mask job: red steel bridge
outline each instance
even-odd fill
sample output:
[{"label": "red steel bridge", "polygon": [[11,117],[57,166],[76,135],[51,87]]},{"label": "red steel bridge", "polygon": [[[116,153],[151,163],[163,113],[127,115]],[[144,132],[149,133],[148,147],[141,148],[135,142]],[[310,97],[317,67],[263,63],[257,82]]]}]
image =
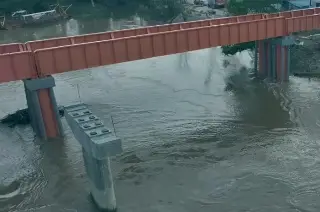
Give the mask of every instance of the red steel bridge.
[{"label": "red steel bridge", "polygon": [[29,112],[37,121],[33,123],[34,130],[42,137],[56,137],[62,134],[60,119],[57,110],[56,102],[52,88],[56,85],[51,75],[65,72],[149,58],[220,46],[256,41],[256,68],[261,76],[267,76],[280,81],[286,81],[289,77],[290,45],[293,45],[292,33],[320,29],[320,8],[309,9],[269,14],[255,14],[172,24],[154,26],[132,29],[97,33],[43,40],[32,41],[25,43],[15,43],[0,45],[0,83],[21,80],[24,81]]}]

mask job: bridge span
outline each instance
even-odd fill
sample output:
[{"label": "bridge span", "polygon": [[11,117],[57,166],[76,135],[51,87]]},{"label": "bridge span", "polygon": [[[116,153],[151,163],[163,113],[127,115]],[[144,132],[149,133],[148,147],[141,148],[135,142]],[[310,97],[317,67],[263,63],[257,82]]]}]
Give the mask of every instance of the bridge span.
[{"label": "bridge span", "polygon": [[[68,71],[136,60],[179,53],[218,46],[229,45],[252,41],[261,41],[272,38],[276,38],[290,35],[291,33],[311,30],[319,28],[319,22],[320,8],[293,11],[270,14],[257,14],[181,23],[146,27],[140,28],[74,36],[35,41],[28,42],[24,44],[20,43],[0,45],[0,63],[5,71],[0,74],[0,82],[6,82],[49,75]],[[261,57],[260,58],[260,64],[264,63]]]}]

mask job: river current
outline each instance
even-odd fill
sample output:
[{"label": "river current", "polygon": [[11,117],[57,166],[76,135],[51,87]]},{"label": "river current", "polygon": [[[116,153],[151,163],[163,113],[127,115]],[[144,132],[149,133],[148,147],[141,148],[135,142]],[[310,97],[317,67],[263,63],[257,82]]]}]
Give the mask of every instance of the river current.
[{"label": "river current", "polygon": [[[68,105],[80,102],[85,103],[109,125],[111,115],[114,121],[116,133],[123,141],[124,153],[112,159],[112,166],[119,212],[241,212],[318,212],[320,208],[320,174],[319,131],[320,121],[319,80],[313,80],[291,77],[289,83],[277,84],[259,81],[250,78],[246,72],[240,73],[239,69],[249,70],[252,66],[250,54],[245,52],[232,57],[223,56],[219,47],[204,50],[73,72],[66,73],[55,76],[56,82],[55,93],[59,105]],[[10,128],[0,125],[0,211],[21,212],[27,211],[38,212],[97,212],[89,197],[88,181],[85,173],[80,145],[75,140],[64,118],[65,139],[46,142],[35,138],[29,126]],[[136,17],[128,21],[100,20],[85,22],[74,20],[40,29],[20,30],[2,33],[2,42],[11,42],[124,28],[148,23]],[[0,85],[0,117],[26,106],[22,82],[13,82]],[[228,60],[230,64],[225,68],[223,60]],[[231,85],[231,89],[226,89],[226,85]]]}]

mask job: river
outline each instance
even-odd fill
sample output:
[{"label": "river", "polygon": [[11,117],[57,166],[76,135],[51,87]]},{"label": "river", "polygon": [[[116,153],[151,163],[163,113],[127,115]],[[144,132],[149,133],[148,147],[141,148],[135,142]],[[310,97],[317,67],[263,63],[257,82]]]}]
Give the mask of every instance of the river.
[{"label": "river", "polygon": [[[168,56],[62,74],[55,76],[57,86],[55,87],[56,97],[60,106],[81,102],[85,103],[108,124],[112,114],[117,135],[123,139],[124,153],[114,158],[112,164],[119,212],[213,212],[318,212],[320,207],[320,191],[319,114],[320,108],[319,102],[320,81],[291,77],[289,83],[278,84],[259,82],[239,73],[240,67],[252,67],[250,56],[247,52],[228,58],[222,55],[220,47],[176,55]],[[0,211],[7,212],[93,212],[97,211],[88,194],[88,183],[83,164],[81,149],[64,120],[65,139],[47,142],[35,139],[30,126],[11,128],[0,126]],[[136,17],[127,21],[102,20],[83,22],[75,20],[39,29],[20,30],[1,32],[2,42],[11,42],[124,28],[134,25],[147,25],[147,22]],[[26,106],[22,82],[14,82],[0,85],[0,117]],[[234,90],[225,89],[227,83],[233,83]],[[229,60],[231,64],[224,68],[223,58]]]}]

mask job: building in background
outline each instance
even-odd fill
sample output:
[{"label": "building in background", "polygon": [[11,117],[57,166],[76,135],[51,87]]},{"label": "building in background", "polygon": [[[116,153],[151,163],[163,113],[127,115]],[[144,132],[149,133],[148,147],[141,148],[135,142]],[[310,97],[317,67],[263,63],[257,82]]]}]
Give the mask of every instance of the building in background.
[{"label": "building in background", "polygon": [[209,0],[209,5],[213,6],[214,7],[224,7],[226,3],[226,0]]},{"label": "building in background", "polygon": [[320,0],[311,0],[311,7],[320,7]]},{"label": "building in background", "polygon": [[210,7],[215,8],[224,7],[226,3],[227,0],[194,0],[194,4],[199,5],[208,5]]},{"label": "building in background", "polygon": [[303,9],[311,7],[313,5],[313,1],[318,1],[320,2],[319,0],[284,0],[283,3],[283,8],[286,10],[290,10]]}]

